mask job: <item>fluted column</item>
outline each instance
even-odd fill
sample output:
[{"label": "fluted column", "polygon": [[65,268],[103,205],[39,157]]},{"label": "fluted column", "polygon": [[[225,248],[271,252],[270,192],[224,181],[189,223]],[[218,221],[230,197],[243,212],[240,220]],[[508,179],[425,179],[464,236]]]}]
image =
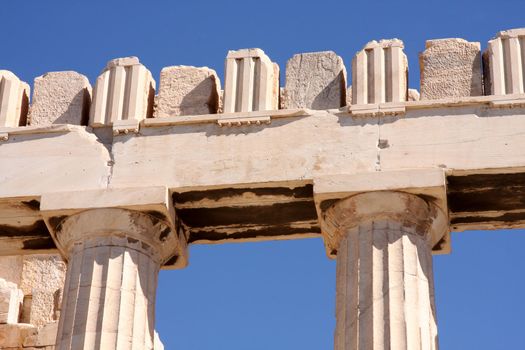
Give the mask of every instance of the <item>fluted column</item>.
[{"label": "fluted column", "polygon": [[337,255],[336,288],[336,317],[335,350],[372,350],[395,349],[434,350],[438,348],[431,251],[431,236],[436,232],[444,232],[447,227],[444,214],[436,207],[417,196],[398,192],[373,192],[353,196],[335,203],[325,214],[325,227],[327,243]]},{"label": "fluted column", "polygon": [[166,223],[159,219],[140,212],[121,209],[96,209],[83,212],[66,218],[58,225],[56,238],[69,259],[57,339],[57,349],[64,350],[75,349],[153,349],[154,337],[155,302],[158,272],[161,265],[170,255],[174,240]]}]

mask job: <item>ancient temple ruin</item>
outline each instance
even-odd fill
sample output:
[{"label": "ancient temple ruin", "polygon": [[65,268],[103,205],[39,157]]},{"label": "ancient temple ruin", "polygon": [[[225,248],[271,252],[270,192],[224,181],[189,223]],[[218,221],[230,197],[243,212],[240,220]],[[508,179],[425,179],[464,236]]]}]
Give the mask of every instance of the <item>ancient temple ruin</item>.
[{"label": "ancient temple ruin", "polygon": [[0,348],[5,349],[163,349],[154,326],[155,295],[159,269],[182,269],[188,262],[188,244],[322,237],[328,258],[337,259],[335,349],[438,349],[432,254],[450,253],[450,231],[525,227],[525,139],[525,28],[499,32],[482,54],[480,43],[457,39],[429,40],[420,56],[421,90],[408,89],[408,62],[401,39],[370,41],[353,57],[350,77],[341,58],[334,51],[294,54],[283,71],[260,49],[243,49],[227,53],[223,85],[215,71],[206,67],[175,66],[163,68],[157,85],[150,71],[134,56],[109,61],[92,87],[87,77],[75,72],[52,72],[36,78],[32,88],[10,71],[0,70]]}]

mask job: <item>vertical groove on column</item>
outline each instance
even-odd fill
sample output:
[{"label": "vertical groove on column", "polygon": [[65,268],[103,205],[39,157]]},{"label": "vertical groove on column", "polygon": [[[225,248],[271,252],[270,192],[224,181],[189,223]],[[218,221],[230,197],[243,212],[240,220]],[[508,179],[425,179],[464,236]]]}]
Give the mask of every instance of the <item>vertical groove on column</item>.
[{"label": "vertical groove on column", "polygon": [[359,298],[358,302],[359,334],[358,340],[359,344],[359,349],[366,349],[372,347],[373,337],[373,331],[374,317],[373,313],[374,303],[374,298],[370,298],[373,293],[373,263],[372,248],[373,250],[372,230],[373,222],[366,225],[360,225],[358,229],[359,239],[359,250],[358,254],[359,258],[358,285]]},{"label": "vertical groove on column", "polygon": [[400,223],[388,220],[379,220],[366,223],[349,230],[341,242],[338,252],[337,261],[336,317],[335,350],[381,350],[392,349],[436,350],[437,327],[435,321],[432,274],[432,259],[427,240],[411,228],[403,227]]},{"label": "vertical groove on column", "polygon": [[59,326],[58,335],[61,335],[61,338],[57,339],[57,348],[61,350],[71,349],[71,343],[73,335],[73,327],[75,323],[76,310],[77,306],[80,281],[80,270],[83,264],[84,251],[79,251],[74,253],[69,263],[71,264],[67,271],[67,283],[66,285],[67,295],[65,294],[63,298],[66,304],[62,308]]}]

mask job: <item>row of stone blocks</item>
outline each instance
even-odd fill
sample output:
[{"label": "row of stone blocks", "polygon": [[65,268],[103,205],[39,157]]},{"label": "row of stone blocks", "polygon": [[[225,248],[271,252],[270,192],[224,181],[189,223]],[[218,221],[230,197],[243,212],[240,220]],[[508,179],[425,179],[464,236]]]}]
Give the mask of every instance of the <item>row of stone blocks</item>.
[{"label": "row of stone blocks", "polygon": [[[327,109],[344,107],[347,103],[360,105],[407,101],[409,97],[408,88],[408,64],[402,41],[395,39],[369,42],[352,60],[352,85],[347,98],[346,70],[342,59],[333,52],[324,52],[297,54],[287,62],[285,88],[279,89],[279,68],[261,49],[247,49],[229,52],[226,59],[225,88],[222,94],[219,78],[213,69],[182,66],[165,67],[161,72],[159,93],[155,97],[155,82],[149,70],[134,57],[122,58],[111,60],[97,79],[93,93],[88,78],[75,72],[51,72],[35,79],[32,103],[29,107],[29,86],[9,71],[0,71],[0,126],[12,127],[28,125],[73,124],[97,127],[110,125],[119,120],[139,121],[145,118],[235,112],[244,112],[296,108]],[[462,39],[444,39],[427,41],[425,51],[420,54],[421,84],[421,100],[428,100],[471,96],[517,94],[524,93],[525,69],[525,29],[515,29],[501,32],[489,43],[481,61],[480,42],[468,42]]]}]

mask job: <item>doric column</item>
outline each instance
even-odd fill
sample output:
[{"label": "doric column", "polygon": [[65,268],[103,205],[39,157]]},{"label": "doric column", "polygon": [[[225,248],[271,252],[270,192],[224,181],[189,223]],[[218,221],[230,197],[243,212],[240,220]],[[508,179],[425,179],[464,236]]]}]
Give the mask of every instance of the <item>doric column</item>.
[{"label": "doric column", "polygon": [[398,192],[384,191],[359,194],[338,201],[327,210],[324,216],[324,228],[326,244],[337,257],[336,319],[335,350],[437,349],[438,345],[434,297],[431,249],[431,238],[435,231],[444,232],[447,228],[445,216],[436,206],[415,195]]},{"label": "doric column", "polygon": [[57,349],[153,349],[156,287],[159,268],[172,254],[178,242],[167,223],[157,217],[136,211],[116,209],[94,209],[80,212],[64,218],[59,218],[55,233],[57,241],[68,260],[68,266],[57,340]]}]

